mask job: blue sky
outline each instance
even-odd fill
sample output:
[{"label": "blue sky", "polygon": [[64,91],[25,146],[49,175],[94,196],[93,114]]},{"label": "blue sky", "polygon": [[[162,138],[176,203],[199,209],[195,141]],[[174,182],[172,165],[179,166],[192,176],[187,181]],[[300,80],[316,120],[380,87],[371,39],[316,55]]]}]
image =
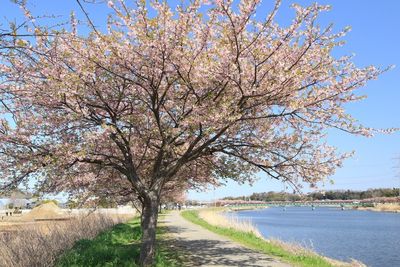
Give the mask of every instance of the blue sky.
[{"label": "blue sky", "polygon": [[[320,21],[322,25],[332,22],[337,30],[350,25],[353,30],[344,38],[346,45],[339,50],[337,54],[355,54],[354,62],[360,67],[372,64],[381,67],[392,65],[398,65],[392,70],[385,73],[376,81],[372,81],[365,87],[359,90],[360,94],[367,95],[367,99],[347,106],[346,110],[367,127],[381,128],[400,127],[400,17],[400,1],[396,0],[370,1],[360,0],[324,0],[317,3],[332,5],[332,11],[321,14]],[[328,184],[323,189],[364,189],[382,187],[400,187],[400,179],[397,175],[400,170],[395,168],[396,165],[400,167],[400,155],[400,133],[389,135],[378,135],[373,138],[359,137],[336,131],[331,131],[328,139],[329,143],[336,146],[343,152],[355,150],[356,154],[352,159],[348,159],[332,178],[336,183],[332,185]],[[215,190],[211,189],[207,192],[191,192],[187,195],[193,199],[204,200],[232,196],[249,195],[254,192],[275,191],[282,191],[286,187],[280,182],[275,181],[260,173],[258,181],[252,185],[240,185],[231,181],[226,187],[220,187]],[[291,3],[298,3],[302,5],[308,5],[314,2],[306,0],[300,1],[283,0],[277,19],[282,24],[287,25],[294,14],[289,7]],[[264,1],[257,13],[257,17],[264,17],[265,13],[271,10],[271,1]],[[311,191],[306,186],[304,192]]]},{"label": "blue sky", "polygon": [[[324,0],[317,3],[332,5],[332,11],[321,14],[320,22],[323,26],[333,21],[335,29],[339,30],[347,26],[352,26],[352,31],[344,38],[346,45],[336,52],[338,55],[355,53],[354,63],[360,67],[372,64],[382,68],[391,65],[398,65],[395,69],[383,74],[378,80],[370,82],[367,86],[359,90],[360,94],[364,94],[368,96],[366,100],[348,105],[345,109],[366,126],[380,128],[400,127],[400,19],[398,15],[400,11],[400,1],[396,0],[369,1],[361,0]],[[400,165],[400,149],[400,133],[389,135],[378,135],[373,138],[356,137],[342,132],[331,131],[328,139],[329,143],[338,147],[343,152],[356,150],[356,154],[353,158],[346,161],[343,168],[338,170],[333,177],[335,185],[326,185],[324,189],[364,189],[380,187],[400,187],[400,177],[396,176],[399,171],[394,168]],[[192,199],[204,200],[229,196],[249,195],[254,192],[273,191],[281,191],[284,187],[281,183],[270,179],[263,174],[258,174],[259,180],[252,185],[239,185],[234,182],[230,182],[224,187],[220,187],[215,190],[211,189],[207,192],[189,192],[188,197]],[[83,19],[83,15],[80,11],[75,1],[29,0],[36,15],[45,13],[59,15],[67,21],[71,10],[76,10],[77,17]],[[291,3],[298,3],[302,5],[309,5],[315,1],[306,0],[283,0],[277,19],[283,25],[287,25],[293,17],[294,13],[289,7]],[[104,19],[109,11],[104,5],[86,5],[88,10],[96,25],[104,27]],[[0,0],[0,22],[5,22],[5,17],[12,20],[20,16],[20,12],[6,0]],[[257,12],[257,18],[263,18],[272,9],[272,0],[264,0]],[[305,187],[305,192],[310,191]]]}]

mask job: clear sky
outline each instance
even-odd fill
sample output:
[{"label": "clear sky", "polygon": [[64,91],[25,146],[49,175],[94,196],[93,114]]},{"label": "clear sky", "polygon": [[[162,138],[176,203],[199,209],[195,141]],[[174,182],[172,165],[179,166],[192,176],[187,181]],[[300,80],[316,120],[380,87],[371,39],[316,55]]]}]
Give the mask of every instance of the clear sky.
[{"label": "clear sky", "polygon": [[[368,96],[366,100],[346,106],[347,111],[365,125],[374,128],[381,128],[400,127],[400,0],[394,0],[368,1],[364,0],[322,0],[317,3],[332,5],[331,12],[324,12],[320,18],[320,24],[325,25],[332,22],[337,30],[350,25],[353,30],[344,38],[346,45],[336,52],[338,55],[356,53],[354,60],[357,66],[362,67],[372,64],[383,68],[390,65],[398,65],[394,69],[382,75],[378,80],[370,82],[367,86],[359,90],[360,94],[364,94]],[[333,177],[335,185],[325,185],[324,189],[364,189],[380,187],[400,187],[400,179],[397,175],[400,171],[394,167],[400,165],[400,148],[400,133],[389,135],[378,135],[373,138],[355,137],[342,132],[332,131],[329,136],[328,141],[338,147],[340,151],[346,152],[355,150],[356,154],[353,158],[346,161],[343,168],[338,170]],[[234,182],[229,182],[226,186],[204,192],[191,191],[187,196],[191,199],[204,200],[229,196],[235,196],[248,195],[254,192],[275,191],[281,191],[284,187],[282,183],[272,180],[260,173],[257,181],[252,185],[239,185]],[[75,10],[78,18],[83,19],[83,15],[74,0],[63,1],[59,0],[29,0],[30,6],[34,7],[34,14],[53,14],[62,16],[63,20],[68,20],[70,11]],[[308,5],[316,1],[304,0],[283,0],[277,19],[283,25],[287,25],[293,17],[294,13],[289,7],[291,3],[298,3],[302,5]],[[0,23],[20,17],[20,12],[7,0],[0,0]],[[91,17],[99,27],[104,27],[104,22],[109,9],[104,5],[86,5]],[[262,19],[272,8],[273,0],[264,0],[255,16]],[[305,187],[305,192],[310,191]]]}]

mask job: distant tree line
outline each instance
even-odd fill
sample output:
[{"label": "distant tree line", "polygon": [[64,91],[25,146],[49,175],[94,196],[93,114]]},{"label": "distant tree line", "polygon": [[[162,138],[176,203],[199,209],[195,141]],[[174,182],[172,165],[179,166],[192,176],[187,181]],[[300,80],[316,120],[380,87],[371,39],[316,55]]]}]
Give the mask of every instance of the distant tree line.
[{"label": "distant tree line", "polygon": [[378,189],[369,189],[365,191],[343,190],[335,190],[314,192],[306,194],[291,193],[285,192],[274,192],[274,191],[258,193],[254,193],[250,196],[232,197],[225,197],[224,200],[242,200],[265,201],[295,201],[326,200],[351,200],[355,199],[359,200],[372,198],[385,197],[396,197],[400,195],[400,188],[380,188]]},{"label": "distant tree line", "polygon": [[399,196],[400,188],[380,188],[378,189],[371,189],[364,191],[341,190],[329,191],[324,192],[326,193],[318,192],[314,192],[308,195],[313,199],[317,200],[328,199],[336,200],[338,199],[343,200],[360,199],[364,199],[382,197],[394,197]]}]

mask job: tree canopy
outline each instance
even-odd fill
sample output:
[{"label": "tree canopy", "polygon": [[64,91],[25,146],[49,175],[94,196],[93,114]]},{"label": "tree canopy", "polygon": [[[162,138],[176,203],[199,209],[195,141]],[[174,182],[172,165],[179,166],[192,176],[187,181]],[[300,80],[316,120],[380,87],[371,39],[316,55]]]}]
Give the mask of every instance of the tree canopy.
[{"label": "tree canopy", "polygon": [[260,0],[244,0],[237,4],[229,0],[205,1],[194,0],[173,8],[165,1],[138,1],[133,4],[117,0],[107,2],[113,14],[108,20],[106,32],[98,31],[93,24],[90,34],[79,35],[79,24],[72,14],[70,26],[55,30],[41,24],[24,8],[28,21],[24,26],[33,38],[18,34],[18,27],[6,35],[1,35],[0,72],[1,125],[0,130],[0,182],[2,187],[15,186],[29,179],[37,180],[37,188],[45,192],[69,192],[72,196],[80,195],[82,200],[111,197],[119,203],[138,197],[145,207],[143,228],[156,223],[156,216],[151,217],[164,189],[179,186],[186,188],[218,183],[218,179],[233,179],[240,182],[251,181],[254,173],[262,171],[299,189],[304,182],[313,185],[329,177],[347,155],[341,155],[324,141],[328,129],[335,128],[354,134],[369,135],[371,130],[358,124],[344,109],[345,104],[363,98],[355,94],[355,90],[383,72],[372,66],[357,69],[350,56],[335,58],[332,54],[333,49],[343,44],[341,39],[349,29],[334,32],[331,25],[322,29],[317,22],[318,15],[330,7],[316,4],[306,7],[293,5],[296,15],[289,27],[282,27],[274,19],[280,3],[276,0],[275,9],[263,19],[253,19]]}]

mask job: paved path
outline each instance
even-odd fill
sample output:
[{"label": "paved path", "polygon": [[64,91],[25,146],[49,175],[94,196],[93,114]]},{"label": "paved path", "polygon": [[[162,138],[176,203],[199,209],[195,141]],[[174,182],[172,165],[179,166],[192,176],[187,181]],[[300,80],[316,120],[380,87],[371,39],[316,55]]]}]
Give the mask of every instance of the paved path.
[{"label": "paved path", "polygon": [[162,220],[162,225],[166,227],[171,234],[171,245],[180,251],[187,255],[188,266],[229,266],[270,267],[290,267],[290,265],[281,262],[267,255],[250,250],[226,238],[211,232],[203,228],[188,221],[181,217],[178,211],[173,211],[165,216]]}]

